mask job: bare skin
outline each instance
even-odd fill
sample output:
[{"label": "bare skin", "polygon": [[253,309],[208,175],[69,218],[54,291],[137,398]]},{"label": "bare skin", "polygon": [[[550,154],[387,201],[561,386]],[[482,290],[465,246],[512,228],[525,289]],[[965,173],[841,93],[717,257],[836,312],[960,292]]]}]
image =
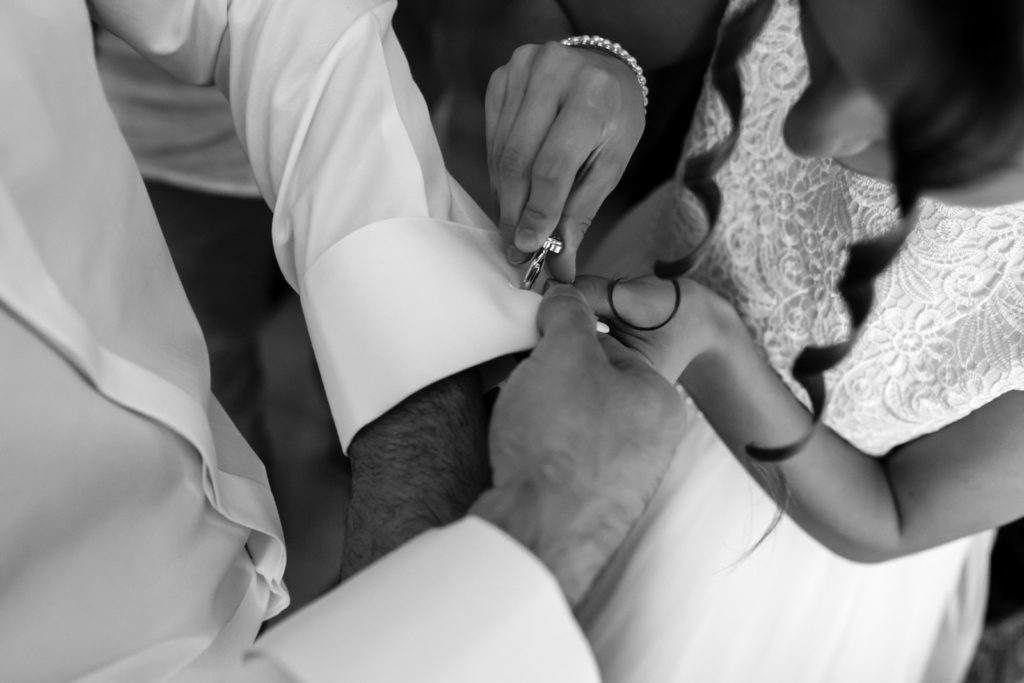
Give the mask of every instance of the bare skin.
[{"label": "bare skin", "polygon": [[[595,332],[595,318],[577,289],[564,285],[550,288],[537,315],[541,339],[535,350],[511,375],[495,407],[488,437],[489,459],[495,474],[495,484],[473,505],[470,512],[500,528],[538,558],[552,572],[570,603],[576,604],[615,551],[645,507],[670,463],[682,429],[682,404],[676,391],[641,356],[613,339]],[[268,658],[248,658],[231,681],[285,682],[292,679]],[[417,398],[416,418],[429,416],[445,423],[444,411],[428,408],[437,393],[434,386]],[[395,418],[405,419],[409,407],[404,403],[392,411]],[[557,410],[561,419],[548,419]],[[456,387],[440,387],[442,394]]]},{"label": "bare skin", "polygon": [[[827,429],[820,429],[801,455],[781,466],[793,492],[790,514],[809,532],[835,551],[857,560],[878,561],[911,553],[1024,517],[1024,460],[1018,445],[1024,436],[1024,395],[1012,391],[934,435],[902,445],[882,459],[867,456]],[[892,168],[888,129],[893,105],[914,86],[929,51],[912,3],[889,0],[803,0],[803,29],[811,70],[811,84],[788,115],[785,140],[797,155],[832,158],[856,171],[887,178]],[[672,326],[648,335],[617,329],[620,338],[647,354],[669,379],[679,377],[722,438],[747,466],[746,444],[780,445],[794,442],[810,425],[810,417],[759,355],[733,309],[696,283],[683,281],[684,305]],[[960,187],[925,194],[954,204],[997,205],[1024,200],[1024,149],[1019,149],[1000,172],[973,179]],[[673,295],[669,285],[646,277],[616,289],[616,306],[630,321],[641,325],[662,322],[671,310]],[[604,279],[584,278],[576,280],[599,315],[609,316]],[[577,117],[574,136],[585,137],[588,117]],[[520,108],[516,116],[544,118],[542,114]],[[512,61],[508,69],[522,68]]]},{"label": "bare skin", "polygon": [[444,525],[464,516],[472,503],[490,484],[490,472],[486,457],[486,418],[479,379],[475,370],[468,370],[440,381],[416,393],[360,431],[353,440],[348,451],[352,462],[352,497],[347,514],[341,577],[346,578],[426,529]]},{"label": "bare skin", "polygon": [[[625,172],[630,171],[631,186],[645,187],[647,175],[671,174],[676,149],[664,139],[681,139],[694,104],[724,4],[721,0],[643,0],[633,3],[538,0],[509,4],[494,1],[444,0],[439,28],[446,36],[439,51],[440,69],[451,76],[451,102],[442,106],[441,140],[451,153],[452,172],[484,207],[493,202],[500,229],[510,247],[510,261],[519,262],[557,229],[566,249],[548,261],[553,275],[566,282],[575,276],[578,250],[603,205],[607,216],[627,199],[623,188],[606,203]],[[637,58],[656,88],[646,118],[635,74],[617,58],[596,51],[559,46],[555,41],[573,34],[597,34],[619,42]],[[630,158],[638,148],[636,162],[629,168]],[[640,137],[646,127],[650,143]],[[489,173],[489,187],[480,182]]]},{"label": "bare skin", "polygon": [[[789,515],[822,544],[854,561],[877,562],[917,552],[1024,517],[1024,455],[1018,447],[1024,437],[1024,392],[1010,392],[942,430],[900,446],[881,458],[861,452],[828,428],[820,427],[801,453],[780,465],[790,487]],[[614,334],[648,358],[668,378],[679,378],[715,430],[756,479],[762,476],[745,453],[746,444],[781,445],[796,441],[812,424],[809,413],[761,357],[737,314],[726,302],[695,282],[682,280],[683,304],[672,322],[660,331],[640,333],[624,328]],[[615,291],[616,310],[636,325],[650,325],[664,320],[671,311],[674,296],[668,283],[650,276],[621,284]],[[598,315],[612,318],[603,278],[583,277],[577,283]]]},{"label": "bare skin", "polygon": [[[634,73],[618,59],[598,52],[551,45],[525,47],[516,53],[523,64],[509,76],[530,74],[532,78],[498,88],[491,77],[486,112],[513,112],[488,123],[488,161],[499,208],[499,224],[511,243],[517,234],[540,241],[558,226],[567,249],[549,263],[560,278],[570,280],[575,276],[576,251],[600,206],[618,182],[645,128],[642,100]],[[474,374],[468,373],[442,381],[421,392],[358,434],[348,451],[353,465],[353,497],[349,510],[341,576],[345,578],[428,527],[442,525],[460,517],[488,483],[487,462],[483,459],[484,417]],[[722,0],[691,0],[686,3],[646,0],[634,5],[533,0],[512,4],[488,0],[445,0],[436,4],[438,37],[433,42],[440,78],[457,91],[473,93],[482,109],[489,74],[521,43],[559,39],[577,32],[601,33],[635,46],[635,54],[651,69],[704,57]],[[487,177],[486,168],[459,168],[461,156],[456,153],[452,173],[461,178]],[[422,423],[428,405],[447,405],[445,421]],[[521,103],[526,113],[551,105],[543,121],[515,114]],[[535,144],[547,126],[555,126],[551,147]],[[614,122],[583,138],[576,131],[595,131],[600,120]],[[692,89],[699,85],[701,69],[696,69]],[[461,129],[454,140],[473,139]],[[574,156],[567,164],[561,159],[572,149]],[[482,116],[478,116],[475,125],[482,136]],[[659,34],[656,40],[640,39],[652,32]],[[532,251],[534,243],[527,240],[522,251]]]}]

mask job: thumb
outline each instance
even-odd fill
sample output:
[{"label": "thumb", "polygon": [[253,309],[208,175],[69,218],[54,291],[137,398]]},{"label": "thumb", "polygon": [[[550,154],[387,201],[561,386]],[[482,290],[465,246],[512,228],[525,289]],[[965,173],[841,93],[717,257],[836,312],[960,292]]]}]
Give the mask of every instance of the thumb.
[{"label": "thumb", "polygon": [[607,289],[610,282],[609,278],[591,275],[581,275],[576,278],[573,284],[583,297],[595,315],[601,318],[609,319],[613,317],[610,306],[608,304]]},{"label": "thumb", "polygon": [[599,342],[611,364],[618,369],[627,373],[648,375],[660,377],[650,360],[641,353],[627,346],[617,339],[608,335],[601,335]]},{"label": "thumb", "polygon": [[596,343],[596,318],[582,293],[572,285],[558,283],[549,287],[545,293],[538,312],[537,322],[541,337],[538,348],[557,342],[566,342],[572,345],[581,347],[588,343],[592,345]]}]

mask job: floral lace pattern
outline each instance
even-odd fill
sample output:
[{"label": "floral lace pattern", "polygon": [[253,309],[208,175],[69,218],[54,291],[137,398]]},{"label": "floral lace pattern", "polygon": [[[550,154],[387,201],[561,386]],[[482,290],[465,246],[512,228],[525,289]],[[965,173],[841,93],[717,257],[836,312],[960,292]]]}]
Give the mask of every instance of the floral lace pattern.
[{"label": "floral lace pattern", "polygon": [[[875,307],[852,354],[826,376],[829,395],[824,422],[867,453],[882,454],[897,445],[950,424],[1009,390],[1024,389],[1024,204],[987,210],[956,208],[924,200],[920,218],[902,253],[877,283]],[[707,257],[693,276],[732,302],[762,347],[767,358],[798,396],[803,392],[790,377],[791,364],[804,345],[837,342],[849,333],[848,317],[835,288],[846,259],[846,247],[853,242],[885,231],[898,220],[892,186],[849,172],[828,160],[799,160],[785,148],[781,131],[786,113],[805,85],[807,68],[800,37],[798,8],[792,3],[779,3],[765,30],[741,65],[747,98],[740,144],[717,178],[724,196],[723,212]],[[728,129],[728,118],[717,96],[705,88],[686,151],[706,149]],[[698,213],[692,197],[680,189],[675,193],[677,214],[690,226]]]}]

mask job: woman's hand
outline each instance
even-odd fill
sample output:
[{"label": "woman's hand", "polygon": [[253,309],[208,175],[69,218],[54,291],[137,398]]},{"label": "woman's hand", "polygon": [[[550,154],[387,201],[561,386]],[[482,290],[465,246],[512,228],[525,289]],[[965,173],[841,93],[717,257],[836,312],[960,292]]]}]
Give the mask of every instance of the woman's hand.
[{"label": "woman's hand", "polygon": [[499,228],[509,247],[509,260],[520,261],[543,244],[544,240],[557,230],[564,244],[563,252],[548,261],[552,274],[561,281],[573,281],[577,249],[602,202],[617,184],[644,130],[643,94],[632,70],[620,59],[594,50],[568,47],[552,42],[541,45],[525,45],[516,50],[508,64],[494,71],[487,89],[485,107],[488,164],[492,188],[496,192],[500,211]]},{"label": "woman's hand", "polygon": [[[678,278],[679,304],[676,310],[676,295],[671,281],[651,276],[621,281],[613,288],[614,312],[609,296],[609,279],[595,276],[581,276],[574,282],[596,314],[608,323],[614,337],[641,354],[669,381],[676,382],[694,359],[720,348],[725,335],[732,330],[742,331],[742,327],[734,310],[727,302],[696,282],[687,278]],[[654,330],[638,330],[656,326],[661,326]]]}]

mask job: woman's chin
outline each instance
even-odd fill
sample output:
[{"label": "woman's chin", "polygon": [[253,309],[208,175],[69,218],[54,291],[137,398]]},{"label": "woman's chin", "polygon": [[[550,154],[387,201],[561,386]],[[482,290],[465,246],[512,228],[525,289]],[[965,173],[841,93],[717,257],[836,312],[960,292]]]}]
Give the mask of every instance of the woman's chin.
[{"label": "woman's chin", "polygon": [[839,165],[848,170],[880,181],[891,182],[892,178],[892,164],[890,155],[887,148],[884,144],[874,144],[864,150],[856,154],[832,157],[834,161]]}]

